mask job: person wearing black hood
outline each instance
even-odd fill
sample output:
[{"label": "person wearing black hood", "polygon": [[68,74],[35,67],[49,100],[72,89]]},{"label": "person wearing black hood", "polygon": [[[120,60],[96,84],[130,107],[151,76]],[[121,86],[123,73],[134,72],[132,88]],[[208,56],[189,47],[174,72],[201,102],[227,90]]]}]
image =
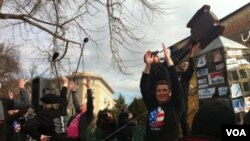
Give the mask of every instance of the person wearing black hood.
[{"label": "person wearing black hood", "polygon": [[28,134],[32,137],[37,140],[46,141],[50,140],[51,141],[57,141],[64,139],[66,136],[66,125],[65,114],[66,106],[65,108],[67,90],[68,80],[66,77],[62,77],[63,86],[60,93],[60,96],[55,95],[57,94],[52,94],[52,93],[44,95],[40,100],[41,100],[43,104],[43,108],[41,111],[37,112],[34,118],[27,121],[23,127],[22,130],[24,133]]},{"label": "person wearing black hood", "polygon": [[165,60],[167,64],[171,80],[171,83],[167,81],[167,79],[158,80],[156,83],[156,88],[151,90],[150,83],[150,76],[149,76],[151,65],[153,62],[154,55],[152,56],[151,52],[147,51],[145,55],[145,61],[146,65],[141,78],[140,85],[141,92],[143,100],[148,110],[148,116],[146,128],[146,132],[144,137],[144,141],[154,141],[152,140],[161,141],[177,141],[179,138],[179,118],[182,113],[183,109],[182,90],[180,84],[178,80],[177,73],[175,69],[174,64],[171,58],[170,50],[163,45],[164,54],[165,56]]},{"label": "person wearing black hood", "polygon": [[118,140],[121,141],[132,141],[133,137],[133,132],[135,128],[136,124],[135,120],[134,122],[133,119],[133,114],[129,111],[128,111],[127,107],[125,108],[123,108],[120,113],[118,119],[118,127],[120,131],[118,133]]}]

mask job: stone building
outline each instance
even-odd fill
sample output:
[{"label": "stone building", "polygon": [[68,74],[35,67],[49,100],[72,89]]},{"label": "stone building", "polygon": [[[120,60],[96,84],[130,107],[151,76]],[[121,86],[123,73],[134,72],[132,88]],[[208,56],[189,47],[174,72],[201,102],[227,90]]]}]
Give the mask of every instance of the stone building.
[{"label": "stone building", "polygon": [[[86,83],[86,78],[89,77],[90,77],[92,84],[91,83],[91,88],[93,92],[94,112],[95,116],[97,114],[99,110],[102,110],[106,108],[110,109],[114,107],[115,103],[114,99],[113,101],[113,96],[114,92],[110,85],[99,75],[95,74],[91,72],[87,72],[79,73],[79,71],[76,75],[77,90],[78,94],[79,103],[81,104],[86,103],[86,89],[87,89],[84,83]],[[69,114],[74,113],[74,109],[73,107],[72,100],[70,97],[68,108],[68,112]],[[72,81],[75,75],[74,73],[70,76],[66,76]]]}]

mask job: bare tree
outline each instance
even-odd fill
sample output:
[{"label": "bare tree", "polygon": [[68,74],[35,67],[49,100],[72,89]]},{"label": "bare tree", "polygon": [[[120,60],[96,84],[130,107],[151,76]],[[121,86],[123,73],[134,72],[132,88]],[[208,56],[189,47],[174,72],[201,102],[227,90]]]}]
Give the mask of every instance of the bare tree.
[{"label": "bare tree", "polygon": [[15,78],[19,75],[17,75],[20,71],[19,57],[17,51],[16,46],[10,46],[2,44],[0,44],[0,67],[1,65],[0,72],[0,80],[3,81],[4,81],[11,78]]},{"label": "bare tree", "polygon": [[15,83],[19,74],[20,74],[20,68],[18,52],[16,48],[16,46],[7,45],[3,44],[0,44],[0,79],[1,87],[1,91],[0,93],[5,94],[7,94],[8,90],[8,89],[12,89],[18,84],[16,83]]},{"label": "bare tree", "polygon": [[[0,23],[0,28],[15,27],[20,28],[21,35],[23,31],[35,34],[39,31],[45,32],[51,36],[51,46],[50,51],[47,47],[45,51],[49,52],[54,51],[59,48],[59,44],[68,43],[72,46],[81,44],[83,37],[88,37],[94,44],[98,44],[99,39],[94,37],[92,33],[103,32],[109,34],[105,36],[109,38],[109,45],[112,56],[112,61],[119,69],[123,73],[125,73],[126,67],[120,54],[121,49],[125,49],[130,52],[133,52],[133,47],[136,42],[143,42],[144,34],[138,27],[143,21],[147,21],[151,22],[155,16],[160,16],[164,14],[164,9],[162,7],[164,3],[160,1],[154,0],[133,0],[12,0],[6,1],[0,0],[2,8],[0,10],[0,19],[2,19]],[[107,23],[93,27],[93,19],[98,20],[99,16],[106,17]]]},{"label": "bare tree", "polygon": [[33,62],[31,65],[30,69],[29,70],[30,74],[30,78],[32,81],[34,77],[35,78],[36,73],[37,75],[37,65]]}]

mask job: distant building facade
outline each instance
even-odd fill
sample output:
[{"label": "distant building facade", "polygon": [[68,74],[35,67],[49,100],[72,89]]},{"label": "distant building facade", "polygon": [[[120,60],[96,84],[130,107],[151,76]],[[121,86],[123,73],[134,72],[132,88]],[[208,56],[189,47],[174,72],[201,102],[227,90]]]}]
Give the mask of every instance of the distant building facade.
[{"label": "distant building facade", "polygon": [[[86,78],[89,77],[90,77],[91,81],[91,88],[93,92],[93,93],[94,113],[96,116],[100,109],[101,110],[102,110],[106,108],[111,109],[114,107],[115,103],[114,99],[113,101],[113,96],[114,92],[113,90],[103,78],[99,75],[95,74],[91,72],[87,72],[79,73],[79,71],[76,75],[76,80],[78,97],[79,103],[82,104],[87,102],[86,95],[87,94],[86,91],[87,89],[84,83],[86,83]],[[72,102],[72,100],[71,97],[68,106],[68,113],[71,114],[69,115],[74,114],[74,108]],[[74,73],[70,76],[67,77],[71,80],[73,80],[75,73]]]}]

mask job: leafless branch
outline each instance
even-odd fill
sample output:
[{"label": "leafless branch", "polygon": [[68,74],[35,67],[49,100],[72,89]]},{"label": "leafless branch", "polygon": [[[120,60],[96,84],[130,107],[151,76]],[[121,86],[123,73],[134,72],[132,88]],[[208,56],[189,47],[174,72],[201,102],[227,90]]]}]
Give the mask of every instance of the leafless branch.
[{"label": "leafless branch", "polygon": [[[17,0],[5,1],[4,5],[1,4],[2,0],[0,0],[0,16],[1,23],[0,24],[0,28],[6,28],[10,26],[20,26],[20,32],[37,34],[36,28],[41,29],[38,31],[43,31],[51,36],[50,40],[52,50],[58,49],[58,42],[67,42],[78,45],[81,45],[82,37],[88,37],[92,43],[97,45],[101,37],[103,41],[109,40],[109,46],[112,58],[113,65],[118,67],[119,70],[123,73],[128,73],[126,65],[123,60],[121,53],[122,49],[130,53],[135,53],[134,49],[137,43],[145,43],[144,38],[147,33],[141,28],[142,24],[147,24],[144,19],[139,17],[142,17],[151,22],[153,18],[164,14],[166,9],[162,8],[163,2],[157,2],[161,0],[148,1],[150,0],[134,0],[135,4],[139,4],[141,13],[132,11],[139,9],[133,9],[134,3],[131,6],[131,0],[70,0],[26,0]],[[97,38],[95,36],[98,32],[105,35]],[[51,51],[48,47],[46,51]]]}]

